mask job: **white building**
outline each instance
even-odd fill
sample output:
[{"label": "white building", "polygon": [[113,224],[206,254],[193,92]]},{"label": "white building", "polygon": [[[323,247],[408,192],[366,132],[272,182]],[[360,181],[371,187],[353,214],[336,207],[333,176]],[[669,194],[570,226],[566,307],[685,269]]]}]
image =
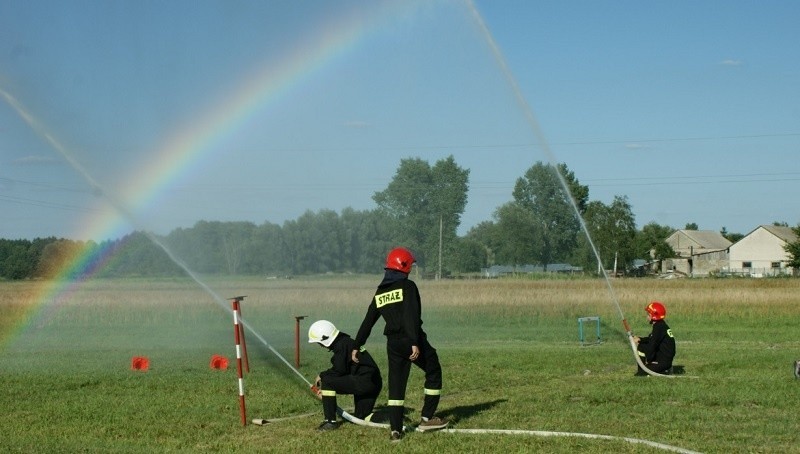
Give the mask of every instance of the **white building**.
[{"label": "white building", "polygon": [[792,274],[792,268],[787,266],[787,261],[791,259],[784,247],[789,243],[797,242],[798,237],[790,227],[767,225],[761,225],[749,233],[729,248],[729,266],[725,271],[735,274],[747,275],[755,277],[770,276],[784,274]]}]

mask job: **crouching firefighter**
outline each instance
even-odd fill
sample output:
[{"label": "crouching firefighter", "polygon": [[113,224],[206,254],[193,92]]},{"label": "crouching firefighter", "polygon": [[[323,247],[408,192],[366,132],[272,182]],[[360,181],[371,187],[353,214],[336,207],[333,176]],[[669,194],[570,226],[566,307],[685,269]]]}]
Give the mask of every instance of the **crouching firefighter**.
[{"label": "crouching firefighter", "polygon": [[354,416],[360,419],[369,420],[378,396],[382,388],[382,380],[379,368],[369,353],[365,350],[360,351],[358,363],[352,361],[351,356],[352,349],[357,349],[355,342],[348,334],[341,332],[330,322],[326,320],[318,320],[311,325],[308,333],[309,343],[316,343],[333,353],[331,360],[332,367],[319,373],[314,384],[322,401],[324,420],[317,430],[324,431],[336,429],[341,425],[337,420],[336,414],[337,406],[337,394],[353,394],[355,408]]},{"label": "crouching firefighter", "polygon": [[[666,315],[666,309],[664,305],[656,300],[647,305],[645,309],[648,315],[648,321],[652,326],[651,332],[646,338],[633,337],[634,341],[637,345],[637,352],[645,366],[653,372],[667,375],[672,373],[673,360],[676,353],[676,343],[671,329],[667,324],[665,319]],[[641,367],[637,365],[636,376],[644,376],[648,375]]]}]

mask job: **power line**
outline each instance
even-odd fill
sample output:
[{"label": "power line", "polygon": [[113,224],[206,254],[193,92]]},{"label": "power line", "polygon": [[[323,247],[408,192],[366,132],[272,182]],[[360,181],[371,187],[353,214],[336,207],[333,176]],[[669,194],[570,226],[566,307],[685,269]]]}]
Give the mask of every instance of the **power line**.
[{"label": "power line", "polygon": [[[713,175],[653,176],[578,180],[581,184],[594,187],[641,186],[679,182],[683,185],[734,184],[800,181],[800,172],[785,172],[783,173],[723,174]],[[239,185],[232,189],[241,194],[260,192],[279,192],[304,190],[309,191],[362,190],[379,191],[384,187],[379,184],[351,181],[345,184],[328,183],[289,185]],[[66,209],[80,211],[94,211],[96,210],[42,200],[19,198],[6,195],[1,195],[0,199],[19,204]],[[512,181],[474,181],[470,183],[470,189],[497,190],[512,190],[517,178]],[[44,188],[81,193],[91,193],[91,191],[56,185],[0,177],[0,181],[4,181]],[[205,185],[172,188],[175,193],[213,192],[217,193],[224,189],[231,190],[229,186]]]},{"label": "power line", "polygon": [[[716,184],[735,183],[742,184],[747,183],[797,181],[800,180],[800,173],[796,172],[788,172],[786,173],[766,173],[744,174],[707,175],[689,176],[670,176],[648,177],[618,178],[612,178],[584,180],[583,183],[594,187],[603,186],[640,186],[645,185],[670,183],[680,181],[682,185],[701,184]],[[764,178],[766,177],[776,177],[774,178]]]},{"label": "power line", "polygon": [[576,145],[599,144],[616,144],[639,143],[667,142],[688,141],[730,140],[761,138],[794,137],[800,136],[800,133],[785,133],[781,134],[762,134],[746,135],[724,136],[704,136],[694,137],[672,138],[635,139],[627,140],[589,141],[581,141],[556,143],[560,145]]},{"label": "power line", "polygon": [[10,183],[15,185],[19,184],[62,191],[66,191],[82,193],[91,193],[91,190],[83,188],[83,189],[73,186],[55,185],[50,183],[46,183],[29,181],[0,177],[0,182],[5,182]]},{"label": "power line", "polygon": [[60,209],[69,211],[86,212],[100,212],[104,211],[90,208],[52,202],[39,200],[14,197],[4,195],[0,195],[0,201],[4,201],[22,205],[34,206]]},{"label": "power line", "polygon": [[800,175],[800,172],[786,172],[782,173],[766,173],[744,174],[711,175],[684,176],[654,177],[609,178],[586,180],[589,181],[623,181],[646,180],[652,181],[653,180],[669,180],[684,179],[707,178],[728,178],[739,177],[744,178],[753,177],[776,176],[785,176]]},{"label": "power line", "polygon": [[[435,150],[463,150],[486,149],[517,149],[539,147],[534,143],[486,143],[482,144],[468,144],[410,145],[390,146],[350,147],[281,147],[264,149],[260,148],[256,151],[263,152],[320,152],[327,151],[332,152],[383,151],[387,152],[394,151]],[[687,137],[628,139],[596,140],[554,142],[550,144],[559,146],[572,145],[596,145],[676,142],[706,141],[719,140],[737,140],[767,138],[800,137],[800,133],[778,133],[776,134],[761,134],[726,136],[709,136]]]},{"label": "power line", "polygon": [[[800,181],[800,178],[789,178],[785,179],[767,179],[745,180],[725,180],[703,181],[695,181],[687,183],[682,183],[684,186],[693,184],[696,185],[719,184],[728,184],[733,183],[737,184],[750,183],[777,182],[796,181]],[[625,186],[648,186],[653,184],[656,182],[642,182],[638,183],[628,183],[606,184],[590,184],[587,186],[596,187]],[[666,180],[658,183],[663,184],[670,181]]]}]

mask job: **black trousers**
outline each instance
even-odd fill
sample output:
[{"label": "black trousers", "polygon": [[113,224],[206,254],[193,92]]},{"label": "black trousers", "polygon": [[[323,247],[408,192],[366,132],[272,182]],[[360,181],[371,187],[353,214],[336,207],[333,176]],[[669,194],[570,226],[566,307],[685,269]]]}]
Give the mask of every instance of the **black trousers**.
[{"label": "black trousers", "polygon": [[[667,363],[661,363],[654,361],[648,362],[645,358],[646,354],[637,348],[637,352],[644,365],[653,372],[663,374],[670,374],[672,366],[671,362]],[[647,373],[637,364],[637,375],[647,375]]]},{"label": "black trousers", "polygon": [[[404,403],[407,384],[412,363],[410,359],[412,343],[408,338],[387,338],[387,349],[389,372],[388,380],[390,420],[391,430],[401,431],[403,424]],[[425,394],[421,415],[426,418],[432,417],[438,406],[442,384],[442,371],[437,352],[429,343],[426,336],[422,336],[421,340],[418,344],[420,354],[413,364],[423,370],[425,374],[424,390]]]},{"label": "black trousers", "polygon": [[[644,362],[646,367],[653,372],[668,375],[672,372],[671,371],[672,365],[660,364],[657,362]],[[637,365],[637,373],[646,374],[641,368]]]},{"label": "black trousers", "polygon": [[335,420],[337,403],[336,396],[340,394],[352,394],[354,399],[354,416],[360,419],[366,418],[373,410],[377,399],[382,389],[382,378],[378,369],[372,369],[372,374],[366,374],[338,376],[324,373],[320,374],[324,417],[328,420]]}]

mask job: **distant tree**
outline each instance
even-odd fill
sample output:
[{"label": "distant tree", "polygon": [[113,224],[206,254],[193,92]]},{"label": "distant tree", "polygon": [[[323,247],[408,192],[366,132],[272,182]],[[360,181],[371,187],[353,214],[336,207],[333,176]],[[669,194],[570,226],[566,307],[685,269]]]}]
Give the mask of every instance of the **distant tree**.
[{"label": "distant tree", "polygon": [[341,225],[337,214],[330,210],[321,210],[318,214],[308,210],[296,220],[285,222],[283,228],[283,237],[285,250],[288,254],[290,269],[293,274],[325,273],[340,269],[340,257],[342,257],[342,243],[340,239]]},{"label": "distant tree", "polygon": [[475,240],[467,238],[459,238],[455,242],[456,246],[452,252],[452,270],[456,272],[469,273],[479,272],[483,268],[487,267],[487,248],[482,244]]},{"label": "distant tree", "polygon": [[603,262],[604,269],[612,269],[616,258],[617,270],[625,270],[631,265],[636,257],[636,250],[635,243],[636,233],[635,218],[630,204],[626,196],[615,196],[613,201],[610,205],[606,205],[599,201],[593,201],[588,204],[584,218],[593,241]]},{"label": "distant tree", "polygon": [[545,249],[543,237],[543,227],[534,216],[533,212],[523,206],[518,202],[512,201],[503,205],[496,210],[494,215],[496,223],[488,238],[488,245],[492,250],[496,263],[506,265],[522,265],[538,263],[542,263],[541,251]]},{"label": "distant tree", "polygon": [[692,222],[685,224],[684,230],[691,230],[695,231],[699,230],[698,224],[693,222]]},{"label": "distant tree", "polygon": [[37,277],[48,278],[53,278],[58,277],[60,272],[67,271],[68,273],[66,277],[75,278],[82,270],[69,270],[65,267],[84,252],[85,243],[69,240],[59,240],[47,244],[43,249],[35,273]]},{"label": "distant tree", "polygon": [[315,263],[307,268],[315,273],[325,273],[343,270],[345,264],[343,258],[347,256],[345,234],[340,217],[336,211],[325,209],[317,212],[316,216],[309,227],[313,233],[311,241],[312,248],[315,252]]},{"label": "distant tree", "polygon": [[530,228],[538,239],[539,246],[535,251],[535,261],[543,265],[567,259],[573,252],[577,244],[577,235],[581,228],[578,216],[585,211],[589,192],[588,187],[580,184],[572,171],[563,163],[554,166],[537,161],[522,177],[517,180],[513,192],[514,202],[521,208],[529,211],[534,221]]},{"label": "distant tree", "polygon": [[654,222],[650,222],[644,226],[641,231],[637,232],[636,243],[636,256],[642,258],[648,258],[651,260],[659,260],[674,257],[675,253],[671,246],[665,241],[671,234],[675,232],[675,229],[666,225],[660,225]]},{"label": "distant tree", "polygon": [[369,273],[379,272],[383,265],[386,254],[396,244],[391,235],[392,225],[390,216],[382,210],[357,211],[351,208],[345,208],[340,215],[344,234],[346,261],[345,269],[356,272]]},{"label": "distant tree", "polygon": [[486,267],[497,263],[495,259],[495,253],[498,246],[502,241],[498,239],[498,227],[496,223],[492,221],[483,221],[471,228],[465,236],[465,239],[481,244],[485,251],[486,255]]},{"label": "distant tree", "polygon": [[394,241],[394,245],[405,245],[414,251],[419,265],[431,271],[437,267],[440,235],[445,249],[451,250],[457,235],[456,231],[465,208],[467,200],[469,170],[458,167],[452,155],[447,158],[436,162],[434,166],[419,158],[401,160],[400,165],[394,177],[385,190],[375,193],[373,199],[381,211],[388,215],[392,228],[391,237]]},{"label": "distant tree", "polygon": [[721,235],[733,243],[735,243],[744,237],[744,235],[740,233],[732,233],[727,231],[726,227],[723,226],[720,232]]},{"label": "distant tree", "polygon": [[49,244],[61,241],[66,241],[66,239],[53,237],[49,237],[45,238],[36,238],[30,243],[30,247],[25,257],[28,263],[24,266],[29,270],[26,278],[38,277],[36,273],[45,249]]},{"label": "distant tree", "polygon": [[794,242],[786,244],[784,247],[789,256],[789,260],[787,265],[793,268],[795,276],[796,275],[800,274],[800,224],[796,225],[798,226],[792,228],[793,231],[798,238],[798,240]]},{"label": "distant tree", "polygon": [[247,248],[243,254],[243,263],[244,273],[251,275],[269,275],[274,276],[287,274],[288,269],[283,258],[283,232],[280,225],[266,222],[254,229]]},{"label": "distant tree", "polygon": [[31,241],[19,239],[21,240],[0,240],[0,278],[14,280],[18,280],[32,278],[38,262],[39,254],[34,249]]},{"label": "distant tree", "polygon": [[[102,267],[98,269],[99,275],[105,277],[150,276],[180,276],[186,272],[173,261],[164,249],[153,241],[151,235],[141,231],[135,231],[115,241],[105,242],[85,253],[95,263],[87,264],[87,269]],[[164,243],[164,238],[157,238],[158,242]]]},{"label": "distant tree", "polygon": [[167,246],[186,263],[189,268],[196,272],[214,274],[224,273],[228,268],[228,263],[225,256],[226,248],[223,243],[225,236],[226,223],[218,221],[208,221],[202,220],[195,223],[193,227],[186,229],[181,228],[174,230],[168,234],[165,240]]},{"label": "distant tree", "polygon": [[775,226],[785,227],[789,227],[789,225],[787,222],[783,221],[774,221],[772,225]]},{"label": "distant tree", "polygon": [[228,222],[223,225],[221,230],[222,240],[222,251],[225,262],[227,274],[232,275],[238,274],[241,270],[242,263],[245,261],[246,255],[251,248],[253,236],[256,229],[255,223],[247,222]]}]

